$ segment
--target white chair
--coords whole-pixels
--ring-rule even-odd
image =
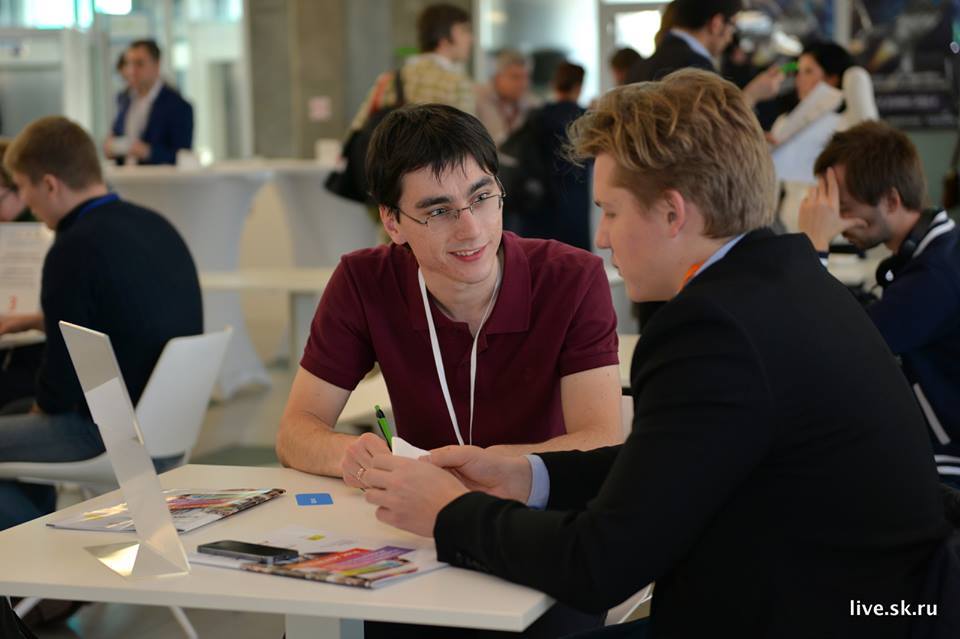
[[[146,448],[152,458],[183,456],[181,463],[186,463],[198,437],[233,328],[227,327],[222,331],[200,335],[174,338],[166,344],[136,407],[136,415]],[[79,484],[86,494],[108,490],[117,486],[109,456],[105,453],[84,461],[55,463],[14,462],[0,463],[0,478],[50,484],[72,483]],[[170,607],[171,611],[189,639],[195,639],[198,635],[180,607]],[[14,610],[21,618],[41,600],[30,597],[22,600]]]
[[[227,327],[222,331],[200,335],[174,338],[168,342],[160,356],[136,408],[136,415],[146,448],[152,458],[172,457],[182,455],[185,464],[198,437],[214,385],[233,329]],[[106,452],[84,461],[52,463],[14,462],[0,463],[0,478],[13,478],[34,483],[58,484],[68,482],[98,489],[117,487],[114,473]]]

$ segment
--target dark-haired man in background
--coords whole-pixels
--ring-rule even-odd
[[[163,82],[160,72],[161,51],[154,40],[138,40],[130,44],[123,56],[123,75],[130,88],[117,95],[118,110],[109,136],[103,145],[106,157],[113,158],[119,164],[175,164],[177,151],[192,148],[194,119],[192,106],[173,88]]]
[[[671,4],[672,25],[651,57],[637,61],[627,75],[627,82],[656,81],[673,71],[684,68],[696,68],[716,72],[719,58],[733,38],[735,30],[734,18],[743,8],[742,0],[675,0]],[[756,76],[742,89],[748,106],[753,107],[759,102],[775,97],[785,77],[777,65]]]
[[[865,308],[893,352],[899,356],[903,369],[929,425],[938,471],[943,482],[960,488],[960,297],[960,231],[942,208],[926,208],[926,184],[919,152],[905,134],[881,122],[867,122],[835,135],[817,159],[814,169],[820,180],[800,206],[799,228],[806,233],[826,265],[830,240],[840,233],[861,251],[883,244],[894,254],[877,269],[877,284],[882,290],[882,297]]]

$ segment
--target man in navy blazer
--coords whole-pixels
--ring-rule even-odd
[[[164,83],[160,75],[160,50],[154,40],[137,40],[130,45],[124,55],[125,76],[129,82],[129,88],[117,96],[118,111],[112,127],[112,132],[104,144],[105,155],[120,164],[130,163],[143,164],[175,164],[177,151],[191,148],[193,133],[193,108],[176,90]]]

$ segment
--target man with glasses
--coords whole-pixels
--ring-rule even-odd
[[[285,465],[316,474],[341,475],[350,486],[363,487],[363,471],[375,453],[389,451],[384,441],[371,433],[359,437],[333,432],[338,416],[357,383],[378,363],[388,387],[399,436],[424,450],[459,443],[488,447],[511,456],[536,451],[597,448],[621,440],[616,318],[602,261],[589,253],[552,241],[523,239],[502,230],[503,189],[497,177],[498,164],[494,143],[479,120],[452,107],[434,104],[404,107],[389,115],[373,134],[367,164],[368,180],[391,244],[345,254],[323,294],[278,433],[276,452]]]

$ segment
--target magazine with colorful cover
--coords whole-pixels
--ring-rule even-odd
[[[425,573],[448,565],[436,560],[436,549],[428,542],[418,548],[416,543],[398,545],[387,541],[344,537],[298,526],[289,526],[267,535],[254,543],[296,550],[300,554],[297,558],[272,564],[261,563],[195,552],[189,555],[190,563],[250,571],[260,573],[363,588],[377,588],[402,578]]]
[[[202,491],[193,489],[168,489],[163,491],[176,529],[181,533],[188,532],[205,525],[232,515],[284,494],[285,490],[280,488],[262,489],[237,488],[220,490]],[[104,508],[86,512],[80,515],[50,522],[46,525],[56,528],[82,530],[120,532],[135,531],[134,525],[125,502]]]

